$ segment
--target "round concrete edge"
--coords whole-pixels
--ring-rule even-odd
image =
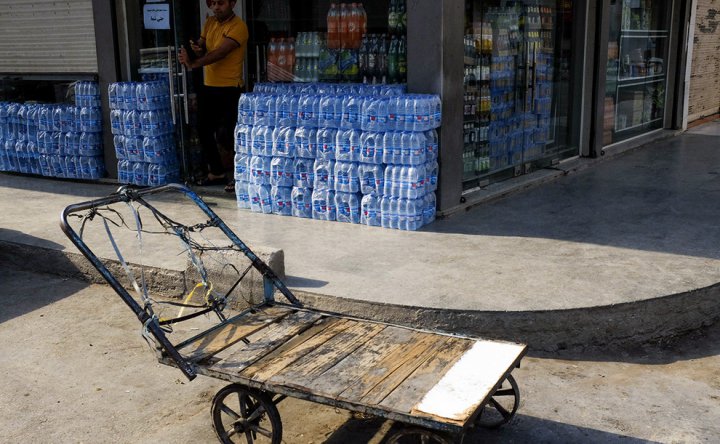
[[[720,282],[707,287],[645,300],[602,306],[555,310],[523,311],[485,311],[432,308],[373,302],[301,291],[293,291],[303,304],[310,308],[416,328],[484,338],[527,343],[531,350],[551,352],[567,349],[582,349],[587,347],[616,345],[621,346],[639,344],[683,334],[712,324],[720,320]],[[0,263],[13,268],[68,277],[92,283],[108,284],[81,254],[0,240]],[[150,269],[146,276],[152,291],[166,297],[178,297],[186,292],[183,270]],[[117,261],[102,260],[113,267],[121,267]],[[278,291],[276,298],[280,301],[283,297]],[[275,257],[282,261],[282,253]],[[38,261],[39,254],[44,260]]]
[[[442,309],[372,302],[306,292],[296,292],[296,296],[308,307],[321,310],[417,328],[470,336],[518,342],[528,344],[531,350],[554,352],[566,349],[582,349],[592,346],[624,346],[641,344],[686,333],[713,324],[720,319],[720,283],[707,287],[645,300],[602,306],[553,310],[523,311],[487,311]]]

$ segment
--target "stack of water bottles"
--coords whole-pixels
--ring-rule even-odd
[[[0,103],[0,170],[64,178],[83,179],[100,179],[104,174],[104,168],[102,138],[102,123],[97,82],[77,82],[75,88],[76,105],[54,104],[38,104]]]
[[[155,186],[177,181],[179,177],[179,167],[174,138],[174,130],[170,108],[168,83],[161,81],[149,81],[145,82],[122,82],[110,84],[108,88],[111,128],[115,150],[118,161],[118,180],[122,183]]]
[[[435,195],[438,170],[438,138],[436,130],[440,124],[440,99],[435,95],[405,94],[402,85],[329,84],[313,83],[309,84],[257,84],[253,93],[243,94],[238,103],[238,123],[235,130],[235,175],[238,206],[258,212],[354,223],[406,230],[415,230],[434,220],[436,208]]]

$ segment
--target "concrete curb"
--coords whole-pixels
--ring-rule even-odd
[[[296,296],[308,307],[417,328],[527,343],[535,351],[554,352],[567,349],[575,350],[593,346],[629,346],[679,335],[720,321],[720,283],[708,287],[646,300],[612,305],[560,310],[511,312],[507,311],[480,311],[441,309],[377,303],[296,291]],[[81,254],[9,242],[0,241],[0,262],[14,268],[62,276],[98,284],[107,283]],[[187,293],[189,272],[145,267],[146,280],[153,294],[176,298]],[[255,251],[279,276],[284,277],[283,255],[282,250],[265,252]],[[248,286],[253,291],[262,292],[262,280],[254,270]],[[111,271],[121,276],[125,274],[117,260],[103,260]],[[259,297],[253,293],[253,300]]]

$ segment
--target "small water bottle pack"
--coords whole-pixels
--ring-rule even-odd
[[[75,88],[76,105],[58,104],[31,104],[0,102],[0,171],[9,171],[53,177],[80,179],[99,179],[105,175],[102,139],[102,122],[99,101],[97,82],[77,82]]]
[[[111,129],[118,165],[118,178],[120,182],[146,186],[161,185],[179,180],[179,166],[174,138],[174,129],[170,107],[168,83],[160,80],[138,82],[125,82],[113,83],[108,86],[108,95],[110,106]]]
[[[235,173],[238,207],[260,212],[361,224],[414,231],[434,219],[438,169],[438,129],[441,119],[441,103],[438,95],[406,94],[402,85],[380,85],[309,83],[301,84],[261,83],[255,85],[254,92],[241,95],[238,104],[238,120],[235,130]]]

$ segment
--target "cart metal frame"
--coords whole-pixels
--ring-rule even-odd
[[[477,425],[497,427],[510,421],[519,407],[519,391],[511,373],[527,352],[526,345],[479,339],[406,327],[307,308],[300,302],[278,277],[209,207],[196,193],[181,184],[142,189],[123,187],[108,197],[71,205],[63,210],[60,224],[63,231],[134,313],[156,342],[159,363],[177,367],[190,381],[200,374],[232,383],[216,394],[211,410],[215,431],[221,442],[235,442],[231,438],[238,436],[252,444],[260,434],[273,443],[281,441],[282,426],[276,405],[288,396],[397,421],[412,427],[401,431],[386,442],[391,443],[412,439],[428,442],[450,443],[447,434],[462,438],[466,432]],[[189,199],[207,215],[210,224],[220,229],[247,258],[263,278],[264,301],[226,320],[222,315],[218,324],[178,344],[172,344],[153,312],[138,303],[68,223],[68,216],[123,202],[136,202],[149,206],[143,197],[169,191],[179,192]],[[459,413],[437,413],[448,409],[436,405],[448,396],[466,390],[458,384],[458,377],[473,383],[473,371],[467,376],[468,366],[473,366],[482,362],[476,382],[488,385],[476,390],[467,389],[478,398],[467,400]],[[383,384],[388,385],[397,372],[399,384],[374,396],[381,401],[365,402]],[[486,407],[495,409],[501,415],[483,423],[482,413]],[[368,385],[362,396],[348,396],[349,386]],[[393,368],[378,376],[367,376],[366,372],[376,369],[381,363]],[[224,402],[230,396],[237,396],[240,404],[238,413]],[[425,381],[425,385],[400,389],[408,381]],[[276,291],[283,295],[287,302],[275,301]],[[338,360],[321,361],[329,355]],[[395,397],[397,401],[388,404],[387,399]],[[397,357],[399,364],[391,363]]]

